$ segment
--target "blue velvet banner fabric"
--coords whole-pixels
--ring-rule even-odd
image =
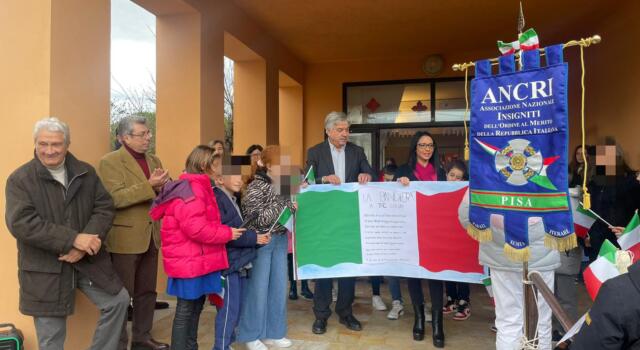
[[[472,80],[471,91],[470,156],[470,226],[466,229],[470,235],[481,241],[492,239],[489,220],[491,214],[503,215],[505,230],[505,254],[515,261],[529,261],[528,219],[532,217],[542,217],[545,230],[545,245],[550,248],[569,249],[577,245],[568,196],[568,131],[567,88],[568,66],[562,59],[562,45],[557,45],[546,48],[547,67],[540,67],[539,50],[523,51],[522,70],[516,71],[513,55],[500,57],[499,75],[492,75],[486,60],[476,62],[476,78]]]

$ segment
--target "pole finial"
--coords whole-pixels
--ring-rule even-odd
[[[523,31],[525,26],[525,21],[523,12],[522,1],[520,1],[519,4],[519,13],[517,27],[519,35],[520,33],[521,35]]]

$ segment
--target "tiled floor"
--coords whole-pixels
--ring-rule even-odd
[[[371,305],[371,290],[367,279],[358,279],[354,315],[363,323],[363,331],[359,332],[350,331],[338,323],[338,318],[334,314],[329,321],[327,333],[323,335],[316,335],[311,332],[311,326],[313,321],[312,302],[301,298],[295,301],[289,301],[288,307],[289,329],[288,336],[295,344],[289,349],[322,350],[388,350],[433,349],[430,336],[431,332],[429,326],[424,341],[416,342],[412,340],[413,313],[405,281],[401,285],[406,304],[405,314],[399,320],[393,321],[386,319],[387,311],[373,311]],[[479,285],[472,285],[471,294],[472,315],[467,321],[455,321],[449,316],[445,315],[446,349],[495,349],[495,334],[490,329],[494,318],[493,307],[484,287]],[[153,335],[158,340],[170,342],[171,330],[175,301],[167,297],[172,307],[167,310],[156,311]],[[208,304],[200,317],[199,340],[200,349],[212,349],[215,309]],[[589,304],[589,300],[583,285],[579,285],[579,303],[581,312],[585,311]],[[381,286],[383,300],[389,305],[390,299],[386,283]],[[232,347],[237,350],[244,349],[242,345],[236,344]],[[429,294],[424,283],[425,295]]]

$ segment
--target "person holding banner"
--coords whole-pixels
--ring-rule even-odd
[[[494,325],[497,329],[496,344],[496,350],[510,350],[517,349],[523,336],[523,327],[524,319],[523,314],[524,304],[522,276],[523,272],[521,263],[508,259],[504,252],[505,235],[504,218],[498,215],[491,215],[490,222],[492,234],[492,239],[480,244],[479,263],[491,269],[491,285],[494,296],[496,317]],[[530,251],[530,257],[528,263],[529,271],[536,271],[540,273],[544,281],[550,289],[554,289],[554,272],[560,265],[559,251],[547,249],[544,245],[545,230],[542,219],[534,217],[528,220],[528,227]],[[537,292],[538,312],[537,334],[539,341],[539,349],[551,349],[552,325],[551,321],[552,313],[551,309],[541,294]],[[462,226],[466,228],[469,223],[469,194],[468,191],[458,209],[459,219]]]
[[[446,174],[439,164],[436,144],[431,134],[425,131],[419,131],[412,137],[408,163],[398,168],[394,178],[403,185],[408,186],[411,181],[446,181]],[[444,290],[442,281],[428,280],[429,289],[432,305],[431,315],[432,319],[433,345],[440,348],[444,347],[443,312],[443,296]],[[414,317],[413,336],[414,340],[419,341],[424,340],[425,324],[424,299],[422,288],[421,279],[408,278],[408,286],[414,310]]]
[[[346,115],[340,112],[330,112],[325,119],[325,131],[329,139],[310,148],[307,154],[307,169],[314,169],[316,183],[340,185],[342,183],[357,182],[365,184],[372,180],[373,171],[367,160],[363,149],[355,144],[348,142],[349,134],[349,122]],[[330,305],[332,301],[332,279],[319,279],[316,280],[313,309],[316,319],[313,324],[312,331],[316,334],[326,333],[327,321],[331,314]],[[352,307],[355,291],[355,278],[340,278],[338,282],[338,295],[334,311],[339,315],[341,323],[351,330],[358,331],[362,329],[360,322],[352,315]]]
[[[266,350],[268,345],[279,347],[290,347],[293,343],[285,337],[287,333],[287,310],[286,306],[287,290],[287,228],[277,222],[285,209],[295,213],[296,208],[287,195],[281,194],[275,184],[280,184],[280,177],[285,175],[280,160],[281,153],[279,146],[267,146],[263,151],[259,160],[252,163],[252,171],[242,205],[243,217],[247,218],[246,229],[258,232],[271,232],[271,241],[258,250],[256,258],[252,262],[252,273],[246,284],[243,297],[237,341],[245,343],[248,350]]]

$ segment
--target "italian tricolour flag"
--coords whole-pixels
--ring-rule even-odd
[[[281,212],[277,221],[277,223],[281,225],[287,229],[288,231],[293,232],[293,226],[294,226],[293,222],[294,218],[293,214],[289,208],[285,207]]]
[[[599,252],[598,258],[592,263],[588,267],[583,273],[586,289],[593,301],[596,297],[600,288],[605,281],[621,274],[616,265],[616,252],[618,250],[609,240],[605,240]]]
[[[508,42],[498,41],[498,47],[502,55],[512,54],[519,50],[527,51],[528,50],[539,49],[539,39],[537,34],[533,28],[531,28],[519,35],[519,39],[512,42]]]
[[[589,230],[596,220],[596,217],[590,212],[584,209],[577,199],[572,198],[573,219],[575,232],[578,237],[585,238]]]
[[[620,245],[621,249],[631,251],[634,255],[633,262],[636,262],[640,257],[640,219],[637,210],[632,219],[626,227],[622,235],[618,239],[618,244]]]

